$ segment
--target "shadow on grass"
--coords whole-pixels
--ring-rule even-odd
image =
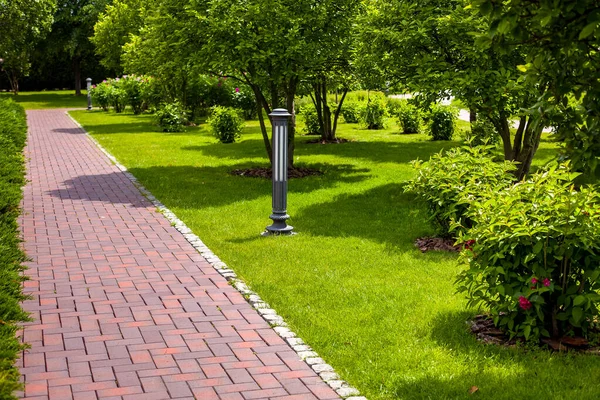
[[[339,237],[350,236],[374,240],[388,245],[390,249],[414,250],[413,241],[420,236],[431,234],[431,229],[426,222],[427,217],[423,208],[417,203],[414,195],[403,191],[404,183],[392,183],[380,186],[359,194],[344,194],[336,197],[328,202],[315,204],[302,210],[294,219],[294,225],[299,232],[307,232],[315,236],[324,236]],[[437,254],[431,253],[432,257],[455,257],[455,254],[441,253]]]
[[[415,142],[363,141],[350,142],[339,144],[309,144],[296,141],[295,156],[333,155],[339,157],[355,159],[367,159],[376,163],[407,163],[418,158],[423,158],[423,154],[430,155],[457,146],[459,142],[437,142],[429,141]],[[228,144],[214,143],[198,146],[185,146],[180,149],[187,151],[197,151],[207,156],[228,159],[239,159],[241,154],[256,154],[262,156],[265,152],[262,139],[247,139],[238,143]]]
[[[249,163],[213,167],[177,166],[157,166],[146,168],[131,168],[130,172],[142,182],[146,188],[155,194],[165,196],[161,200],[170,206],[191,209],[195,208],[216,207],[227,205],[237,202],[253,200],[260,197],[271,195],[272,185],[271,180],[230,175],[231,170],[257,167],[256,163]],[[359,169],[354,166],[341,164],[336,165],[314,164],[302,165],[309,168],[326,170],[324,175],[291,180],[289,184],[289,193],[305,193],[343,183],[356,183],[370,178],[369,169]]]
[[[388,387],[397,398],[424,399],[469,399],[478,398],[559,399],[597,399],[600,392],[600,357],[588,355],[556,354],[543,350],[530,350],[482,344],[475,339],[468,330],[466,322],[474,313],[467,311],[459,312],[453,311],[438,314],[430,326],[423,327],[423,331],[417,334],[430,335],[443,349],[445,353],[458,360],[468,359],[470,363],[469,368],[442,376],[434,376],[427,374],[417,379],[398,380]],[[498,370],[513,371],[510,375],[497,373]],[[478,389],[474,394],[468,393],[474,385]],[[573,379],[573,370],[577,370],[576,380]]]

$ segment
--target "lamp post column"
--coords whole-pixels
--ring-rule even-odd
[[[91,85],[92,80],[91,78],[87,78],[86,80],[87,84],[87,99],[88,103],[87,110],[92,110],[92,104],[91,93],[92,83]]]
[[[272,164],[272,213],[270,217],[273,221],[272,225],[267,226],[265,234],[269,235],[292,234],[293,227],[286,224],[286,220],[290,218],[287,212],[287,168],[288,126],[288,120],[291,115],[286,109],[275,109],[270,115],[272,122],[273,159]]]

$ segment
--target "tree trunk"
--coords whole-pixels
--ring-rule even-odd
[[[11,86],[11,91],[12,91],[14,95],[18,95],[19,91],[18,79],[18,75],[14,72],[12,72],[9,74],[8,70],[6,70],[6,74],[9,80],[9,82]]]
[[[342,106],[344,102],[346,96],[348,92],[348,88],[345,88],[341,98],[340,102],[339,102],[334,114],[334,121],[332,130],[333,132],[334,137],[335,137],[337,129],[337,125],[339,116],[341,113]],[[336,94],[337,96],[337,92],[336,90]]]
[[[508,122],[508,118],[502,114],[496,118],[490,118],[497,131],[501,137],[503,145],[504,154],[505,160],[511,161],[514,160],[513,155],[512,143],[511,142],[510,127]]]
[[[267,112],[267,116],[270,111],[263,94],[258,86],[253,84],[250,84],[255,96],[258,117],[264,144],[271,165],[272,167],[272,148],[271,144],[264,120],[263,110]]]
[[[533,158],[539,146],[543,129],[543,126],[538,126],[534,127],[533,116],[530,116],[527,122],[523,139],[522,149],[515,159],[515,160],[519,162],[518,170],[516,171],[516,175],[519,180],[523,179],[529,172]]]
[[[74,57],[72,61],[73,65],[73,69],[75,81],[75,95],[77,96],[81,96],[81,65],[81,61],[78,57]]]
[[[470,107],[469,110],[469,120],[471,125],[475,122],[477,121],[477,114],[476,110],[472,107]]]

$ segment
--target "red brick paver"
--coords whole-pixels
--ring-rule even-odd
[[[33,314],[34,322],[25,325],[22,338],[31,345],[19,362],[25,385],[24,398],[49,399],[255,399],[278,398],[333,399],[338,397],[305,363],[290,362],[297,355],[270,328],[244,300],[155,208],[62,111],[28,111],[29,137],[27,149],[29,183],[24,192],[24,214],[21,219],[26,251],[31,258],[25,290],[33,299],[25,302],[24,308]],[[286,377],[286,372],[299,372],[296,379]]]

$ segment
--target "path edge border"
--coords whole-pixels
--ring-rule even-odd
[[[66,115],[77,125],[94,144],[132,183],[167,219],[208,263],[233,286],[272,328],[319,377],[341,397],[347,400],[367,400],[358,390],[340,378],[331,365],[327,364],[317,353],[290,329],[284,319],[244,282],[217,256],[210,250],[192,230],[140,183],[134,175],[111,154],[94,138],[84,128],[69,112],[65,111]]]

